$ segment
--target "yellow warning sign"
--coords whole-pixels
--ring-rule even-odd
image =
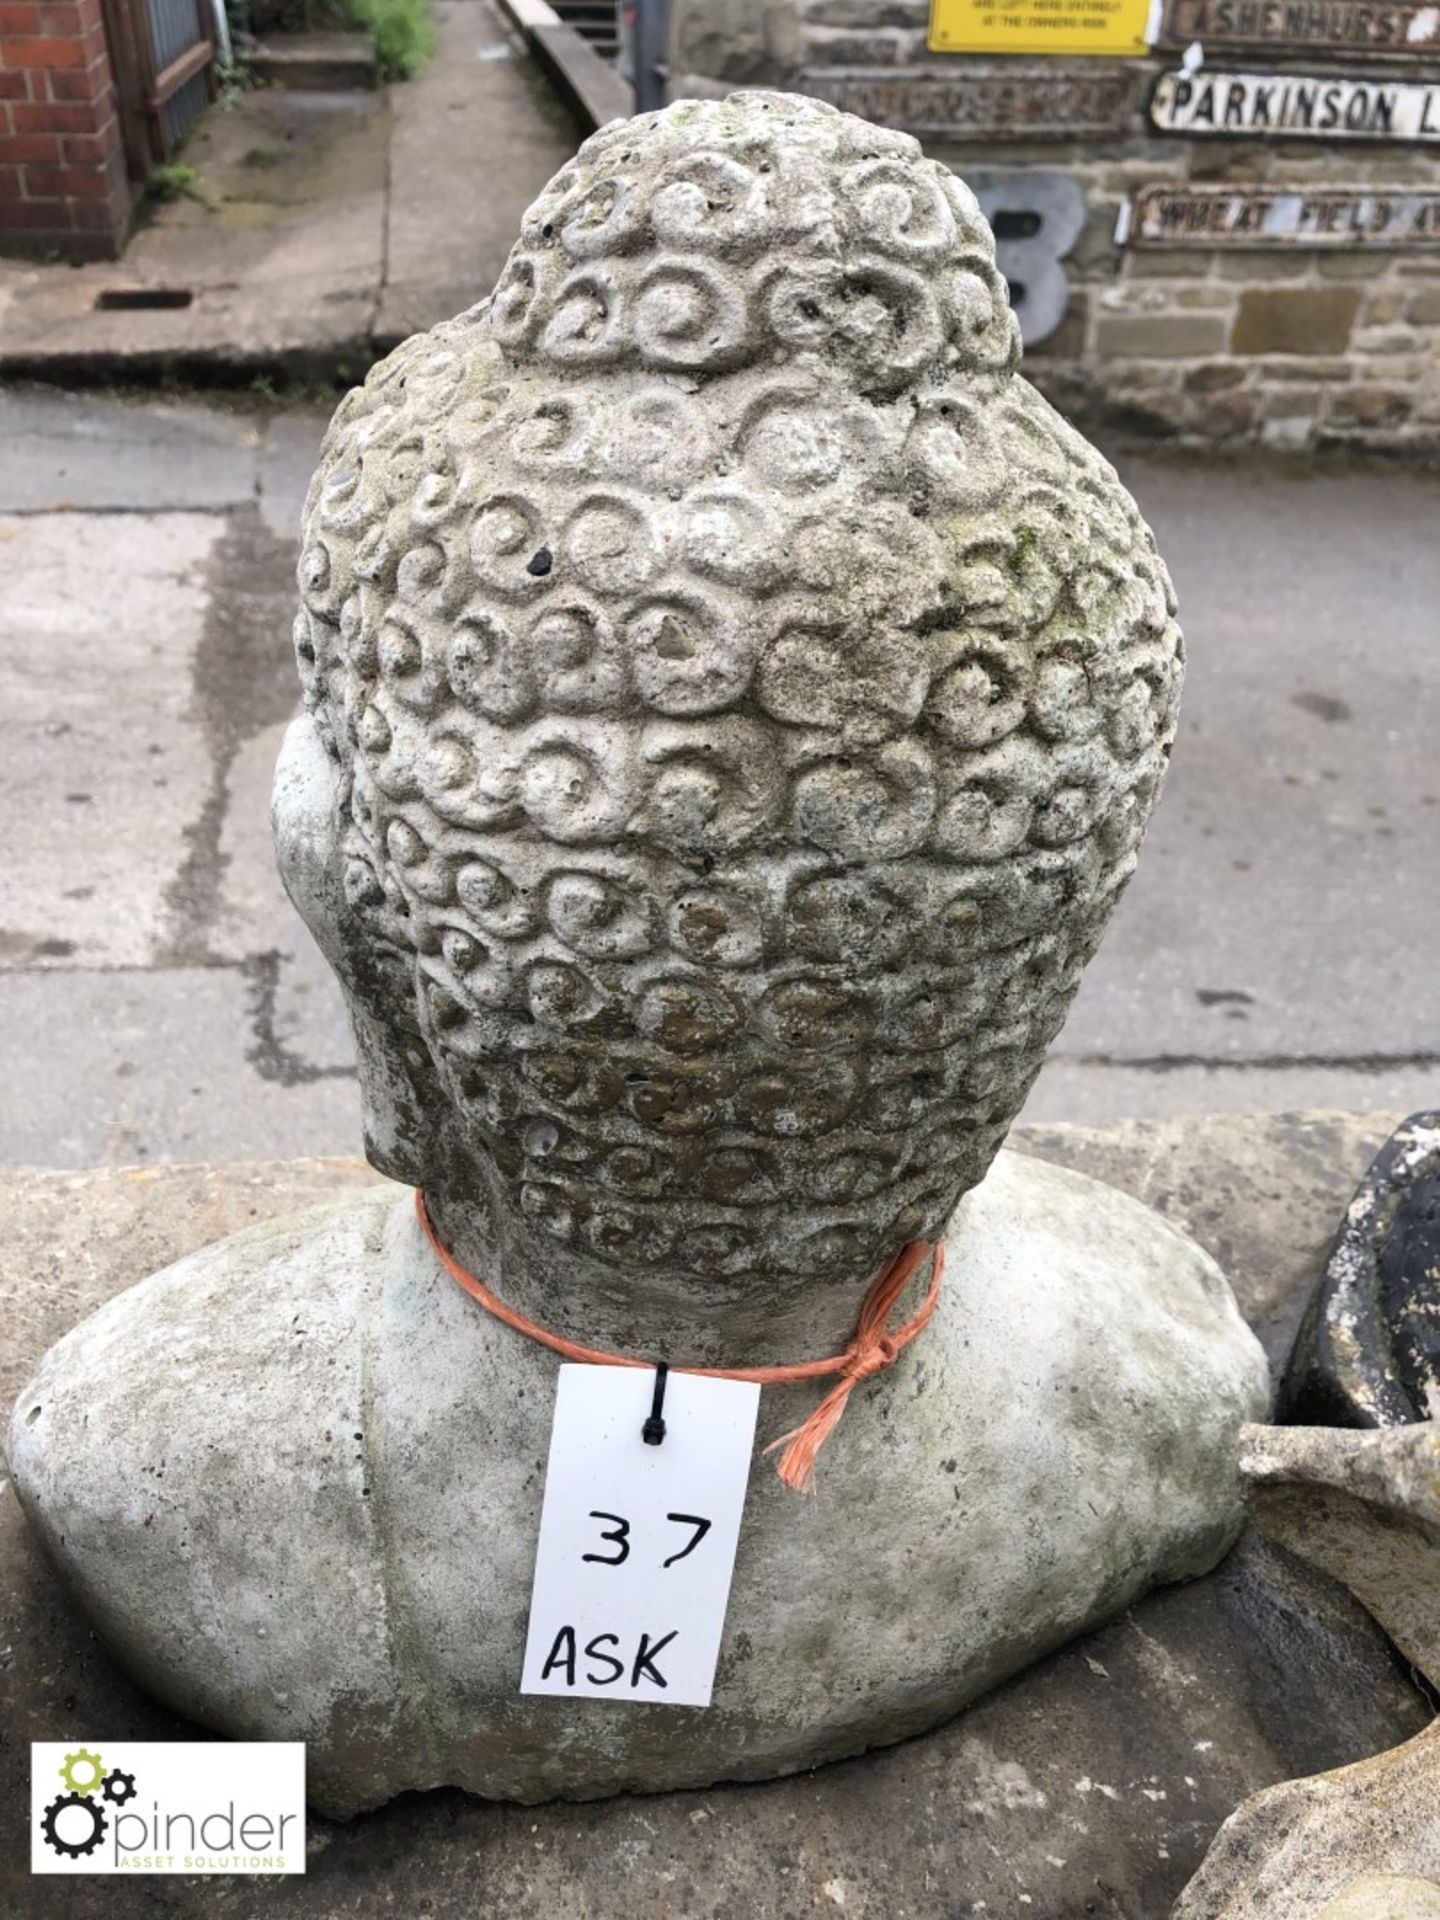
[[[928,44],[932,51],[962,53],[1140,56],[1148,52],[1152,0],[932,0]]]

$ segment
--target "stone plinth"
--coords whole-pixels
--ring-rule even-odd
[[[345,1827],[315,1822],[309,1879],[284,1890],[237,1880],[206,1885],[207,1914],[372,1914],[387,1901],[440,1916],[500,1907],[524,1920],[612,1920],[617,1912],[732,1909],[761,1917],[903,1912],[937,1920],[985,1902],[989,1916],[1106,1914],[1161,1915],[1195,1869],[1213,1833],[1242,1797],[1268,1784],[1372,1754],[1419,1731],[1428,1712],[1391,1650],[1353,1599],[1271,1548],[1249,1540],[1211,1577],[1149,1597],[1127,1617],[1052,1657],[936,1733],[871,1757],[772,1785],[513,1811],[446,1791],[406,1801]],[[1318,1115],[1018,1130],[1015,1147],[1107,1180],[1154,1206],[1220,1258],[1273,1360],[1282,1357],[1341,1210],[1393,1120]],[[5,1246],[4,1384],[13,1395],[46,1346],[126,1284],[215,1238],[371,1178],[356,1162],[11,1177],[0,1184]],[[112,1733],[159,1740],[193,1733],[124,1681],[57,1586],[9,1500],[2,1515],[6,1660],[0,1680],[0,1715],[11,1736],[0,1758],[6,1815],[0,1900],[27,1915],[110,1916],[153,1910],[157,1886],[177,1914],[199,1897],[181,1880],[125,1890],[79,1880],[54,1893],[22,1871],[29,1739]]]

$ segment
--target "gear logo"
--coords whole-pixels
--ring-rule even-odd
[[[101,1757],[83,1747],[67,1755],[59,1771],[61,1778],[71,1795],[88,1796],[102,1783],[104,1769]]]
[[[136,1790],[134,1775],[117,1769],[107,1774],[102,1783],[102,1792],[105,1799],[115,1805],[124,1805],[135,1796]]]
[[[55,1853],[68,1859],[92,1856],[110,1828],[107,1806],[124,1806],[137,1792],[134,1775],[119,1769],[107,1771],[101,1755],[82,1747],[65,1755],[58,1774],[66,1790],[55,1797],[45,1809],[41,1819],[41,1835]]]
[[[305,1874],[306,1868],[306,1782],[304,1742],[134,1741],[112,1730],[82,1739],[77,1728],[69,1738],[31,1742],[28,1817],[30,1872],[45,1876]]]

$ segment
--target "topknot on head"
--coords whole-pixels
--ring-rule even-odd
[[[861,391],[890,391],[955,372],[1006,376],[1019,360],[1019,339],[988,226],[972,193],[948,170],[924,158],[916,140],[799,96],[756,90],[717,101],[681,101],[658,113],[612,123],[590,138],[530,207],[490,308],[490,328],[509,356],[579,373],[631,364],[658,372],[721,374],[758,363],[831,362]]]

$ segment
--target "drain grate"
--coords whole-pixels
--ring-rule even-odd
[[[192,304],[194,297],[192,289],[159,287],[133,287],[101,290],[94,303],[97,310],[112,311],[185,309]]]

